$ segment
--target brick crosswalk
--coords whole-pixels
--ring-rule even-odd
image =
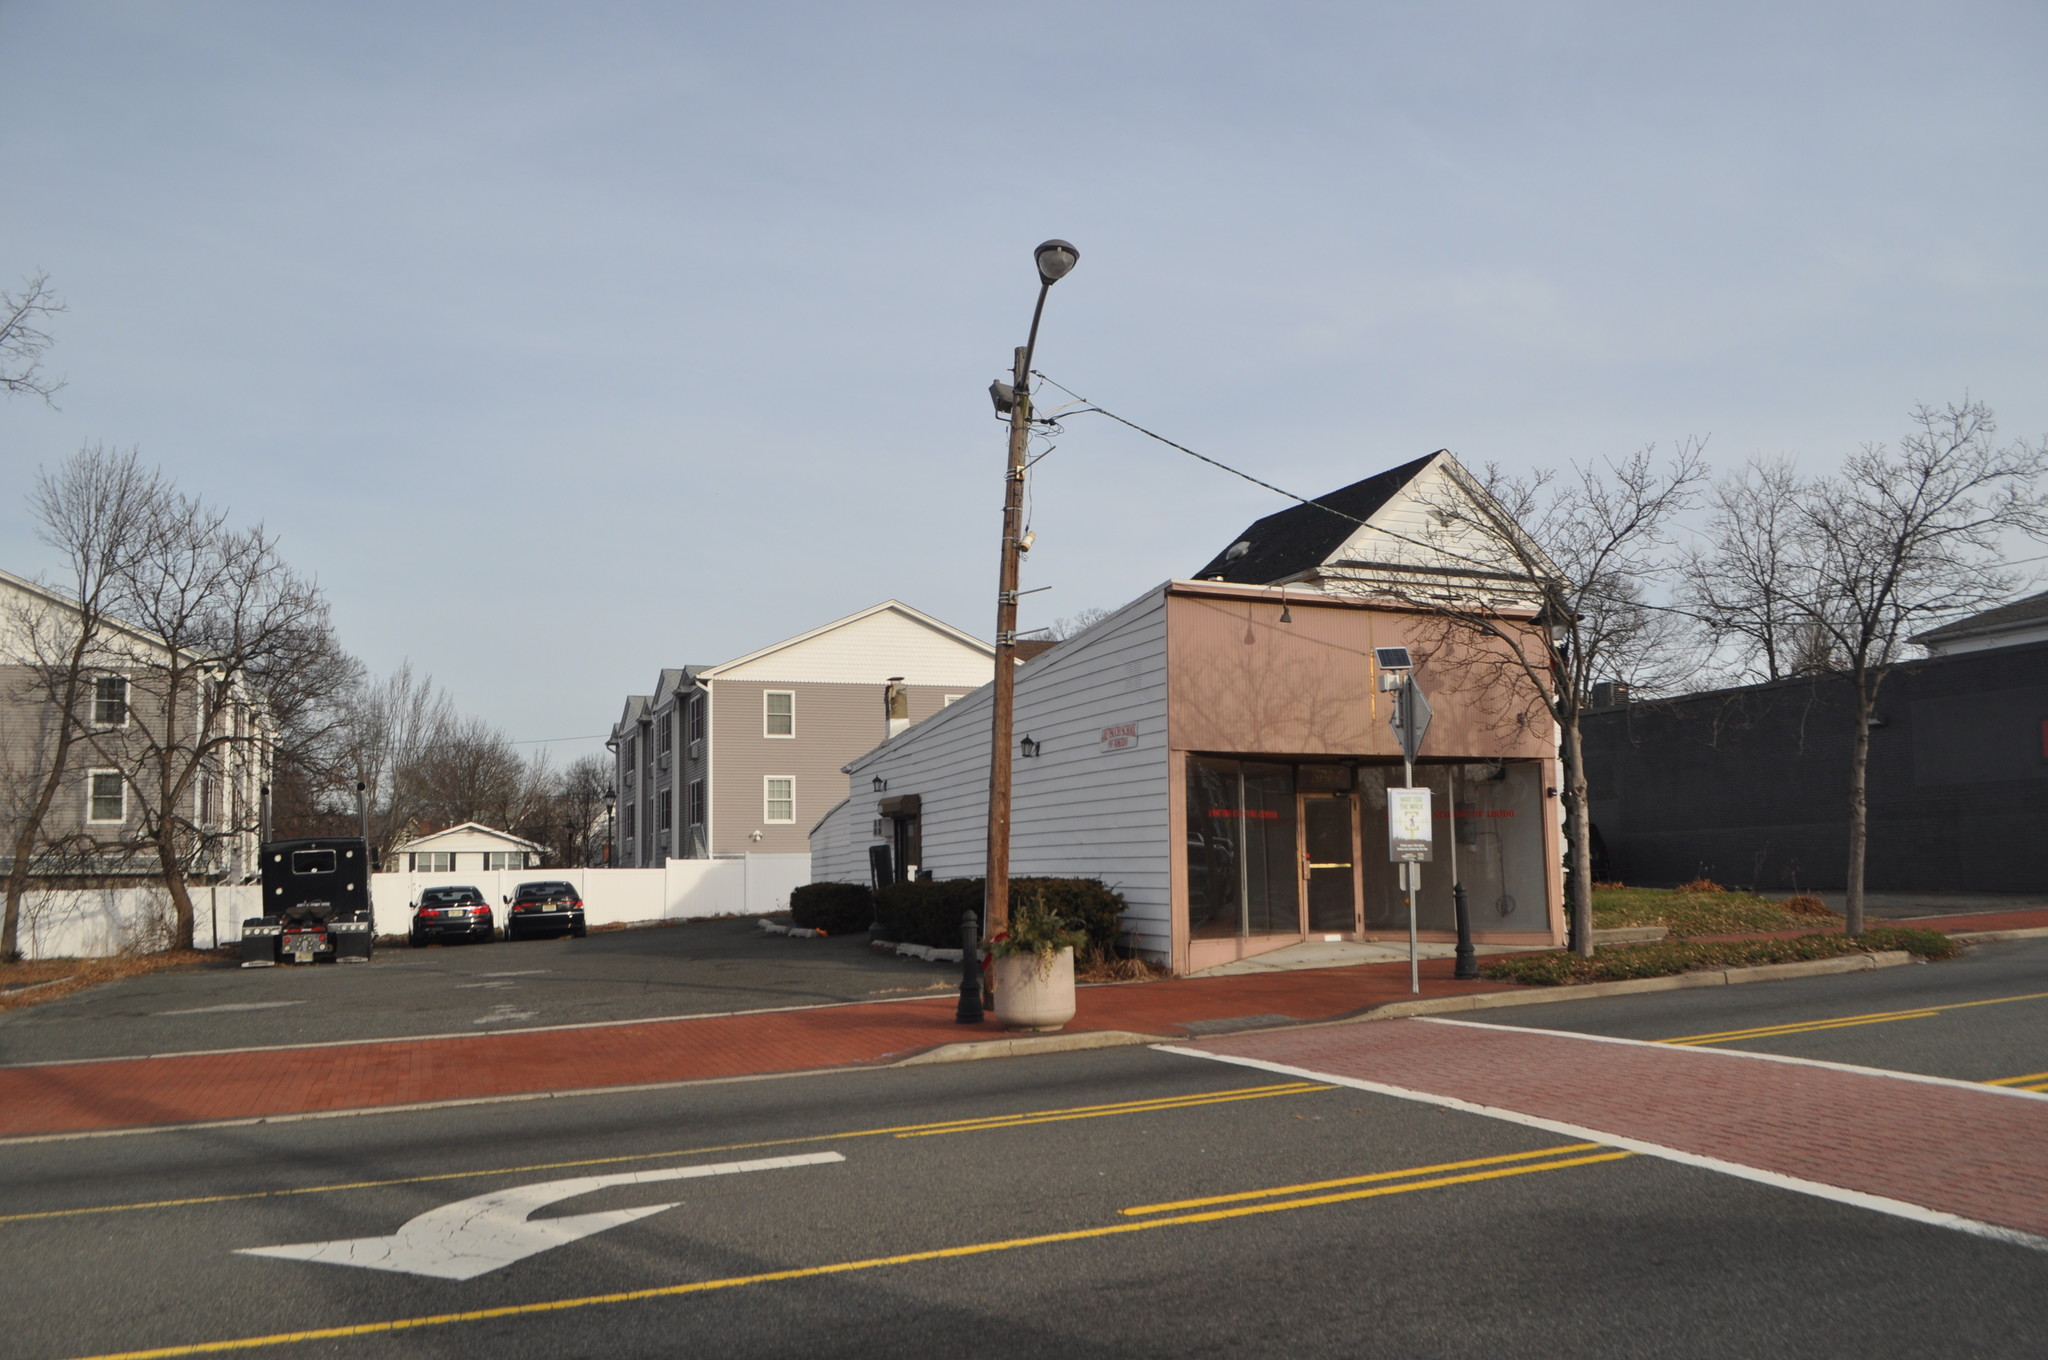
[[[2048,1247],[2048,1096],[1727,1050],[1678,1047],[1439,1019],[1410,1019],[1293,1030],[1204,1041],[1190,1049],[1228,1060],[1246,1060],[1469,1107],[1644,1151],[1663,1152],[1857,1203],[1961,1227],[2031,1236],[2030,1245]]]

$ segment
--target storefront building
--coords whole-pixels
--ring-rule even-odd
[[[1532,680],[1492,642],[1374,592],[1298,570],[1291,585],[1189,579],[1166,582],[1022,667],[1017,674],[1012,826],[1013,874],[1095,876],[1126,896],[1128,943],[1182,973],[1307,941],[1405,939],[1408,919],[1388,850],[1386,790],[1404,779],[1381,663],[1403,648],[1434,710],[1414,778],[1434,791],[1435,847],[1417,904],[1424,940],[1454,939],[1453,883],[1464,885],[1478,942],[1556,946],[1563,938],[1556,729]],[[877,874],[979,877],[984,866],[991,693],[986,687],[847,766],[849,796],[812,830],[814,879],[870,882]],[[1361,530],[1337,545],[1311,543],[1316,554],[1356,549]],[[1503,628],[1533,628],[1524,616],[1504,610]],[[1396,473],[1428,473],[1430,459]]]

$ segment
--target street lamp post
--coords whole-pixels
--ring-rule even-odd
[[[1010,829],[1015,652],[1022,507],[1031,414],[1029,390],[1030,368],[1045,300],[1051,286],[1071,271],[1079,256],[1073,245],[1055,238],[1037,246],[1034,255],[1041,284],[1026,345],[1014,352],[1013,381],[1006,393],[998,381],[991,390],[1000,414],[1006,406],[1010,421],[1006,472],[992,710],[991,753],[983,937],[992,937],[1008,925]]]
[[[603,867],[612,867],[617,796],[615,792],[607,790],[604,798],[607,814],[607,830],[603,853]]]

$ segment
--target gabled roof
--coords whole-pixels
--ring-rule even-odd
[[[1273,586],[1326,579],[1357,583],[1447,579],[1495,583],[1486,589],[1521,589],[1531,578],[1558,578],[1558,569],[1490,491],[1447,450],[1440,450],[1255,522],[1193,578],[1230,584]]]
[[[446,838],[462,835],[481,836],[503,842],[506,846],[532,852],[545,853],[545,847],[507,832],[471,821],[452,827],[415,837],[393,848],[392,855],[416,851]]]
[[[897,600],[891,599],[720,664],[698,669],[698,676],[712,680],[728,672],[886,612],[894,612],[929,628],[957,643],[992,658],[995,650],[991,644]]]
[[[1944,642],[1979,636],[1991,636],[2048,624],[2048,592],[2042,592],[1921,633],[1911,639],[1915,642]]]
[[[1269,584],[1296,578],[1325,564],[1361,526],[1428,467],[1437,454],[1433,453],[1255,521],[1193,576],[1199,580],[1218,579],[1239,584]]]
[[[621,715],[612,728],[611,741],[615,742],[645,717],[650,704],[650,697],[645,695],[632,695],[626,699]]]

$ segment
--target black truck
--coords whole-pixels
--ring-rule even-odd
[[[366,838],[316,837],[262,842],[260,854],[263,915],[243,921],[242,967],[267,967],[283,962],[369,962],[376,935],[369,878],[373,866]]]

